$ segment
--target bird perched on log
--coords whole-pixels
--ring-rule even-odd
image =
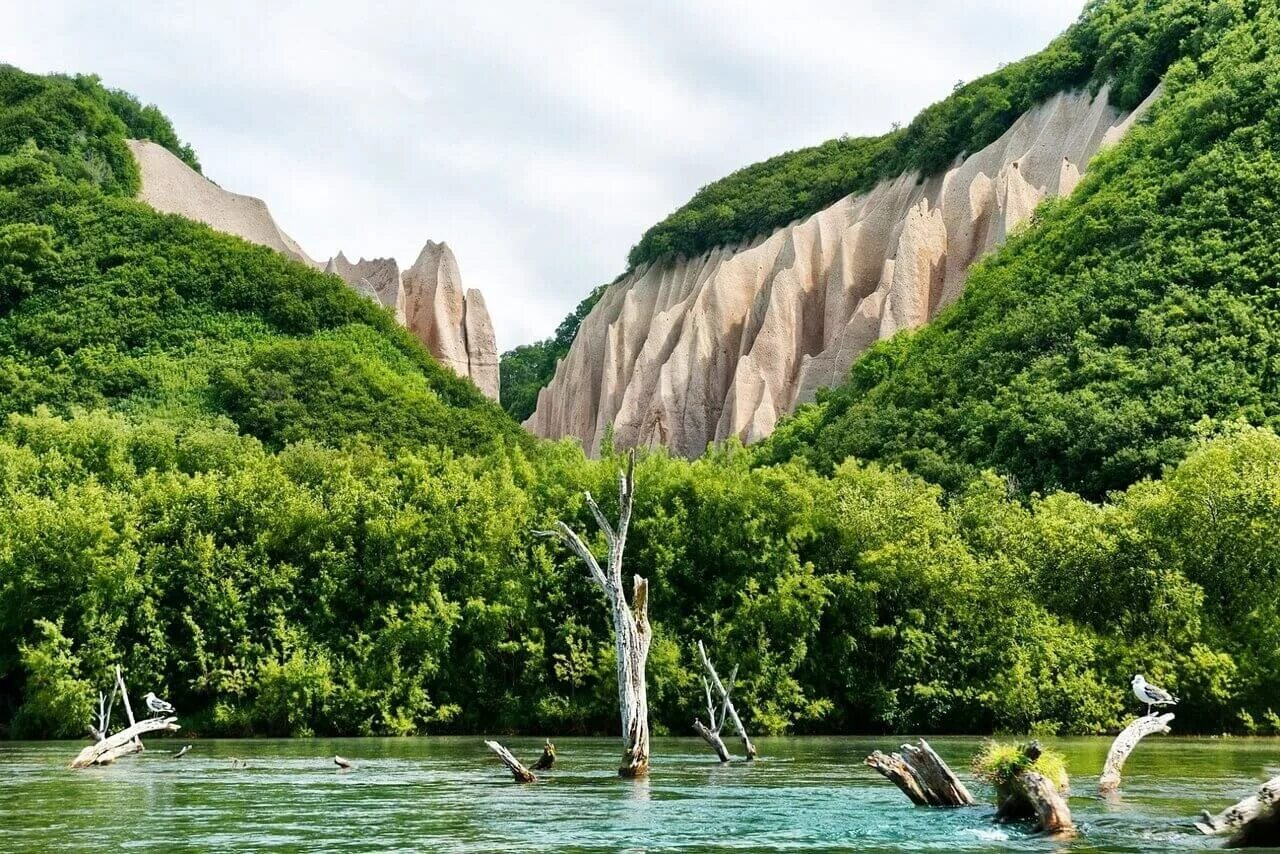
[[[148,692],[143,698],[148,709],[154,717],[171,714],[175,711],[175,707],[171,704],[159,698],[152,692]]]
[[[1175,705],[1179,702],[1178,698],[1167,691],[1146,681],[1144,675],[1138,674],[1133,679],[1132,686],[1134,695],[1147,706],[1147,716],[1152,715],[1152,708],[1156,706],[1161,707]]]

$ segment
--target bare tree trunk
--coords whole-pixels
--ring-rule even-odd
[[[976,803],[970,792],[925,740],[921,739],[918,746],[904,745],[899,753],[886,755],[878,750],[866,758],[865,764],[873,768],[898,786],[914,804],[941,807],[970,806]]]
[[[703,642],[699,640],[698,645],[703,667],[711,684],[725,703],[729,719],[733,722],[735,730],[741,741],[748,761],[754,760],[757,756],[757,750],[748,735],[736,709],[730,697],[734,676],[730,676],[730,688],[726,690],[706,652]]]
[[[488,748],[495,753],[512,774],[515,780],[520,783],[531,783],[536,782],[536,776],[529,770],[506,748],[496,741],[486,739],[485,743]]]
[[[1112,744],[1099,783],[1099,791],[1104,794],[1116,791],[1120,787],[1122,769],[1129,756],[1143,738],[1152,734],[1166,734],[1170,732],[1169,723],[1176,717],[1171,712],[1160,715],[1150,715],[1139,718],[1122,731]]]
[[[1280,847],[1280,777],[1276,777],[1262,786],[1256,794],[1250,796],[1215,816],[1211,816],[1206,810],[1203,814],[1203,821],[1196,823],[1196,827],[1206,835],[1232,834],[1226,848]]]
[[[632,450],[626,470],[619,475],[619,519],[616,528],[610,524],[589,492],[585,499],[608,544],[607,566],[603,569],[585,542],[563,521],[558,522],[555,531],[535,532],[539,535],[558,538],[585,563],[592,578],[603,591],[610,607],[614,630],[620,717],[624,750],[619,775],[626,777],[640,777],[648,774],[650,761],[650,739],[645,671],[652,637],[647,612],[648,582],[640,576],[634,576],[632,600],[629,606],[623,591],[622,572],[623,557],[633,507],[635,454]]]

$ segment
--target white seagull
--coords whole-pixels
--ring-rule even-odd
[[[1168,706],[1175,705],[1179,702],[1177,698],[1164,689],[1146,682],[1144,675],[1138,674],[1133,678],[1132,686],[1134,695],[1147,706],[1147,716],[1152,715],[1152,706]]]
[[[148,692],[143,699],[150,712],[155,716],[171,714],[176,710],[173,705],[159,698],[152,692]]]

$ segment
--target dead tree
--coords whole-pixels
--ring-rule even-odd
[[[84,748],[70,764],[73,769],[109,764],[122,756],[144,750],[140,736],[146,733],[160,731],[178,731],[177,717],[150,718],[137,723],[134,718],[120,667],[115,667],[115,683],[110,701],[105,703],[101,692],[99,700],[98,727],[89,727],[97,734],[97,742]],[[121,696],[129,726],[114,735],[108,735],[111,713],[117,690]]]
[[[1119,734],[1110,748],[1099,783],[1099,790],[1103,795],[1119,790],[1122,769],[1129,756],[1143,738],[1152,734],[1166,734],[1170,732],[1169,723],[1176,717],[1171,712],[1159,715],[1148,715],[1137,719]]]
[[[899,753],[887,754],[877,750],[865,759],[865,764],[876,770],[896,785],[917,806],[946,807],[973,806],[976,802],[966,787],[924,739],[920,739],[919,746],[904,744]]]
[[[1280,777],[1276,777],[1262,786],[1257,792],[1215,816],[1205,811],[1202,815],[1202,821],[1196,823],[1196,827],[1206,835],[1230,835],[1226,848],[1280,847]]]
[[[721,735],[725,721],[729,704],[729,697],[736,674],[736,667],[729,680],[728,689],[723,689],[721,706],[718,715],[713,701],[711,684],[705,676],[703,682],[710,724],[703,724],[700,719],[694,719],[694,729],[715,752],[722,763],[730,762],[731,757]]]
[[[511,754],[509,750],[496,741],[486,739],[485,743],[488,748],[495,753],[512,774],[517,783],[531,783],[536,782],[536,776]]]
[[[556,537],[585,563],[592,578],[603,591],[610,607],[614,631],[619,702],[624,750],[619,776],[640,777],[648,774],[650,761],[650,738],[645,670],[652,636],[647,613],[648,583],[642,576],[635,576],[631,604],[627,603],[623,589],[622,574],[623,557],[633,506],[635,451],[630,454],[626,470],[619,475],[619,519],[616,528],[610,524],[589,492],[585,499],[608,544],[607,566],[604,570],[584,541],[563,521],[558,522],[555,531],[536,532],[539,536]]]
[[[750,739],[730,696],[734,676],[729,677],[730,687],[727,689],[720,679],[705,649],[703,642],[699,640],[698,647],[704,670],[707,674],[706,678],[714,688],[723,701],[728,714],[728,719],[732,721],[736,732],[741,741],[748,761],[754,760],[757,755],[757,751]]]

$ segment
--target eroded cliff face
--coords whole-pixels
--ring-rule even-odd
[[[469,377],[485,395],[497,400],[499,391],[499,358],[491,320],[481,293],[475,289],[464,290],[456,258],[447,243],[428,241],[411,267],[401,273],[395,259],[363,259],[353,264],[341,252],[329,261],[326,270],[340,276],[355,289],[393,310],[398,321],[411,330],[436,358],[460,376]]]
[[[358,292],[392,310],[398,322],[410,328],[436,358],[462,376],[471,378],[484,394],[496,400],[499,392],[498,356],[493,328],[483,297],[477,289],[464,291],[456,260],[448,245],[429,241],[414,265],[402,274],[394,259],[361,259],[352,264],[341,251],[326,264],[325,271],[339,276]],[[228,192],[206,179],[162,146],[146,140],[132,140],[128,143],[140,168],[143,184],[138,198],[161,212],[178,214],[206,224],[218,230],[276,250],[313,267],[321,267],[278,226],[263,200]]]
[[[877,340],[922,325],[960,296],[970,266],[1028,220],[1044,197],[1071,193],[1100,146],[1119,140],[1159,91],[1130,116],[1111,108],[1105,89],[1095,98],[1086,93],[1061,94],[1021,117],[1001,139],[940,175],[924,178],[911,173],[844,200],[758,241],[641,267],[610,287],[587,318],[525,427],[546,438],[577,437],[595,455],[610,424],[616,446],[664,445],[685,456],[701,455],[709,443],[736,437],[750,443],[770,434],[781,416],[813,398],[817,388],[840,383],[857,356]]]

